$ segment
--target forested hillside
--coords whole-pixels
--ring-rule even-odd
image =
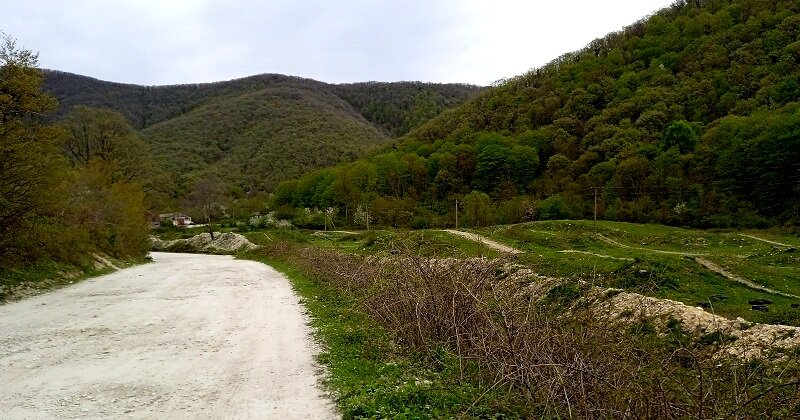
[[[407,135],[393,151],[281,184],[276,192],[277,204],[299,207],[368,207],[378,223],[390,225],[452,225],[456,200],[460,202],[462,223],[478,225],[548,218],[592,217],[596,200],[599,219],[713,226],[798,223],[800,216],[800,2],[784,0],[701,0],[683,1],[591,43],[582,50],[564,55],[547,65],[496,85],[463,105],[447,111]]]
[[[220,99],[198,107],[185,114],[151,126],[141,131],[152,146],[155,160],[178,181],[187,173],[197,176],[214,174],[231,186],[239,188],[246,192],[271,191],[278,181],[299,177],[310,169],[335,165],[344,161],[354,160],[388,141],[386,135],[355,113],[339,98],[320,90],[284,87],[270,87],[236,96]]]
[[[367,82],[363,83],[332,85],[333,91],[350,104],[371,122],[377,125],[395,137],[399,137],[420,126],[443,111],[460,104],[474,95],[478,90],[477,86],[462,84],[439,84],[415,82],[403,82],[389,83]]]
[[[62,117],[77,105],[115,110],[123,115],[140,131],[152,149],[154,158],[166,171],[160,182],[154,183],[163,198],[187,197],[197,180],[210,177],[223,183],[233,195],[252,194],[272,190],[278,181],[294,178],[312,170],[350,161],[369,153],[395,135],[405,134],[447,108],[464,101],[479,90],[477,86],[428,84],[413,82],[334,85],[303,78],[271,74],[260,75],[223,82],[169,86],[142,86],[107,82],[63,72],[48,71],[44,88],[60,101],[54,118]]]

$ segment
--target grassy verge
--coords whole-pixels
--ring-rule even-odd
[[[333,249],[360,255],[371,255],[392,250],[398,242],[417,244],[420,252],[430,256],[443,257],[469,258],[476,257],[498,257],[500,253],[475,242],[440,231],[430,230],[407,231],[403,230],[380,230],[345,232],[331,232],[292,230],[274,230],[270,231],[251,231],[242,233],[254,244],[269,246],[279,242],[284,241],[318,247],[325,249]]]
[[[89,278],[107,274],[116,270],[111,267],[105,266],[101,267],[97,266],[92,262],[81,265],[72,264],[45,259],[9,268],[0,268],[0,303],[8,302],[43,293],[50,290],[60,288]],[[111,261],[118,267],[123,267],[147,261],[143,258],[134,260],[115,260]]]
[[[678,321],[668,323],[665,330],[643,318],[639,323],[617,323],[597,318],[591,310],[580,305],[581,286],[555,288],[540,296],[528,289],[528,279],[506,274],[503,260],[426,258],[407,248],[375,256],[354,255],[313,245],[279,242],[247,256],[286,272],[312,317],[312,325],[325,348],[319,359],[329,373],[327,385],[345,418],[514,418],[617,417],[629,412],[630,417],[723,417],[741,413],[745,418],[758,415],[790,417],[799,414],[797,351],[781,352],[764,360],[745,361],[723,357],[723,346],[732,338],[721,336],[689,337]]]
[[[326,384],[344,418],[392,418],[405,419],[430,418],[521,418],[525,407],[514,394],[502,389],[489,389],[492,385],[464,380],[458,361],[445,348],[431,348],[424,352],[407,350],[396,344],[388,333],[362,311],[354,298],[331,286],[321,277],[299,261],[286,256],[277,256],[262,252],[244,254],[243,257],[267,263],[287,276],[309,312],[316,337],[323,344],[323,350],[318,359],[328,372]]]

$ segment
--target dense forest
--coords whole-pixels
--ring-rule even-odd
[[[199,179],[212,179],[233,198],[251,197],[271,191],[279,181],[295,178],[311,170],[351,161],[376,151],[380,146],[388,144],[392,136],[404,134],[451,106],[465,101],[480,89],[475,86],[454,84],[448,85],[413,82],[344,84],[334,85],[303,78],[272,74],[259,75],[223,82],[169,86],[143,86],[106,82],[83,76],[48,70],[44,88],[57,98],[61,104],[52,118],[62,118],[77,106],[111,109],[123,115],[139,131],[152,150],[152,157],[163,172],[157,182],[152,183],[157,199],[149,200],[152,206],[162,209],[174,208],[190,195]]]
[[[280,184],[273,195],[283,214],[291,215],[291,208],[359,209],[378,224],[416,227],[454,225],[457,201],[462,225],[472,226],[540,219],[593,217],[615,220],[701,226],[750,226],[800,222],[800,40],[800,2],[783,0],[682,0],[619,31],[593,41],[582,50],[566,54],[542,67],[500,83],[462,105],[446,111],[402,138],[393,150]],[[319,225],[320,218],[305,219]]]
[[[75,109],[64,121],[57,123],[46,122],[45,116],[56,109],[56,99],[42,91],[44,73],[37,68],[38,57],[30,51],[17,47],[14,38],[2,35],[0,47],[0,271],[38,261],[58,261],[81,267],[92,266],[94,254],[101,253],[119,258],[143,257],[148,247],[144,200],[143,179],[148,167],[146,145],[124,118],[114,112],[89,108]],[[0,286],[0,300],[6,291]]]

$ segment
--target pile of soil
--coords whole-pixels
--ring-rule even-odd
[[[699,307],[690,306],[678,301],[649,297],[634,293],[610,289],[598,290],[593,295],[595,307],[599,315],[611,322],[631,323],[646,320],[651,321],[662,332],[666,327],[671,318],[680,322],[680,327],[688,333],[699,336],[706,336],[717,333],[726,338],[723,345],[726,353],[745,359],[764,356],[767,349],[786,349],[800,347],[800,327],[751,323],[741,318],[733,320],[713,314]]]
[[[181,239],[166,241],[153,237],[151,239],[153,250],[160,251],[201,252],[223,252],[223,253],[253,250],[259,248],[242,235],[235,233],[223,233],[215,232],[213,241],[210,233],[202,233],[187,239]]]

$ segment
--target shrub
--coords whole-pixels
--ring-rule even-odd
[[[462,260],[425,258],[413,252],[417,245],[404,247],[400,243],[392,256],[361,257],[318,248],[295,248],[284,244],[265,249],[304,267],[315,278],[358,300],[361,309],[388,331],[407,352],[431,355],[431,360],[439,360],[434,353],[446,352],[457,359],[460,378],[484,384],[489,389],[500,386],[517,391],[529,409],[529,417],[623,417],[644,418],[758,416],[790,417],[800,415],[800,401],[796,398],[800,385],[800,370],[796,364],[761,361],[738,362],[727,358],[715,344],[730,340],[723,334],[709,334],[696,343],[687,339],[678,321],[668,322],[669,335],[659,337],[653,324],[645,319],[628,330],[596,316],[589,307],[543,305],[541,301],[571,301],[581,295],[577,284],[567,283],[550,289],[545,296],[537,296],[524,276],[517,276],[505,261],[477,259]]]

